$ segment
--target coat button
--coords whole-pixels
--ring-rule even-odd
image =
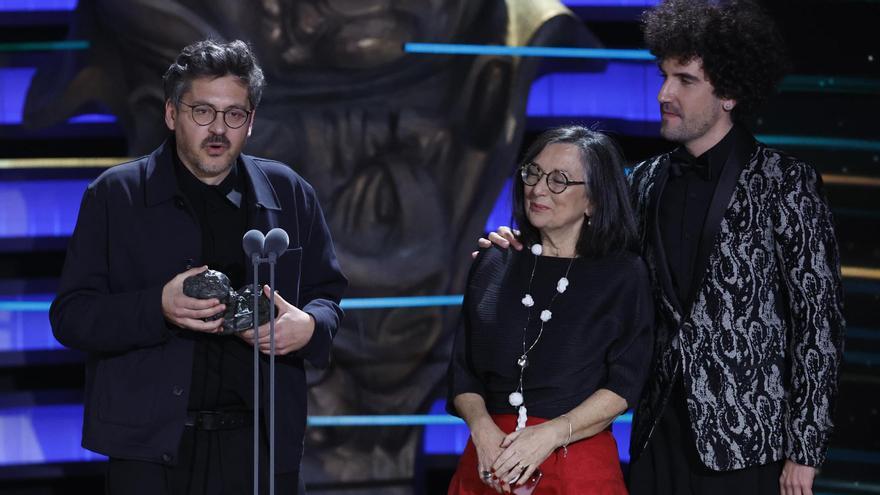
[[[167,453],[163,453],[161,456],[162,461],[165,462],[169,462],[172,460],[172,456],[171,455]]]
[[[177,396],[181,396],[183,393],[183,388],[177,385],[175,385],[172,389],[172,391],[173,395]]]

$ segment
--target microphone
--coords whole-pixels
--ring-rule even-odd
[[[258,230],[252,228],[243,236],[242,245],[244,252],[253,264],[252,303],[252,319],[254,336],[258,334],[259,314],[259,302],[260,289],[258,283],[258,269],[265,243],[265,235]],[[253,425],[259,425],[259,365],[258,346],[253,344],[253,417]],[[259,490],[258,480],[259,472],[259,428],[254,427],[253,438],[253,482],[254,488],[252,493],[257,494]],[[269,441],[275,441],[271,436]]]
[[[283,255],[289,245],[289,236],[282,228],[272,228],[265,237],[265,242],[263,246],[263,254],[268,257],[270,263],[274,263],[277,258]]]
[[[269,374],[269,455],[268,463],[269,469],[269,495],[274,495],[275,465],[275,350],[275,304],[269,303],[269,331],[270,341]],[[274,228],[267,233],[263,247],[263,254],[268,259],[269,265],[270,287],[273,300],[274,299],[275,289],[275,264],[277,260],[286,250],[289,244],[289,236],[282,228]],[[256,448],[258,443],[256,426],[254,430],[255,440],[255,460],[258,456]],[[255,396],[255,405],[259,403]],[[254,473],[258,472],[255,465]],[[256,418],[254,424],[259,424]],[[257,376],[255,371],[255,383]]]
[[[242,243],[243,249],[248,258],[253,261],[254,256],[258,257],[262,254],[264,247],[265,237],[259,230],[253,229],[247,232],[243,237]]]

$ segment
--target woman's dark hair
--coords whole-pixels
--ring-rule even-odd
[[[637,241],[635,223],[624,173],[624,160],[621,150],[612,138],[605,134],[580,126],[566,126],[545,131],[529,147],[520,166],[531,162],[550,144],[571,144],[579,150],[585,179],[585,192],[594,206],[590,222],[583,222],[576,249],[579,256],[600,256],[635,249]],[[528,245],[541,242],[540,233],[530,222],[525,211],[524,183],[517,170],[513,190],[513,215],[520,232],[520,240]]]
[[[163,79],[165,98],[177,106],[180,102],[182,95],[189,91],[192,80],[203,77],[216,78],[232,75],[238,77],[248,88],[248,98],[252,108],[255,109],[259,103],[265,83],[264,75],[247,43],[237,40],[227,43],[222,43],[212,40],[205,40],[191,44],[184,48],[165,73]]]
[[[733,120],[742,121],[755,111],[789,69],[789,65],[783,40],[771,18],[752,0],[665,0],[657,8],[646,11],[642,19],[646,46],[659,61],[671,59],[686,63],[699,58],[717,97],[736,100],[737,104],[732,113]]]

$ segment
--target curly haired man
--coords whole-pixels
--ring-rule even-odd
[[[657,311],[654,370],[636,412],[631,447],[630,489],[633,494],[811,494],[816,469],[824,460],[832,423],[844,329],[839,259],[831,215],[818,173],[803,161],[756,141],[741,123],[773,89],[787,67],[782,42],[771,19],[751,1],[668,0],[643,16],[646,44],[657,58],[664,81],[659,93],[662,137],[681,145],[675,150],[637,165],[631,177],[631,191],[639,220],[643,251],[653,282]]]

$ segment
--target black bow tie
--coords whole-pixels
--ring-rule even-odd
[[[670,173],[675,177],[679,177],[686,173],[692,172],[698,175],[702,179],[707,181],[711,180],[711,169],[709,165],[708,160],[705,154],[698,158],[694,157],[683,148],[679,148],[670,155]]]

